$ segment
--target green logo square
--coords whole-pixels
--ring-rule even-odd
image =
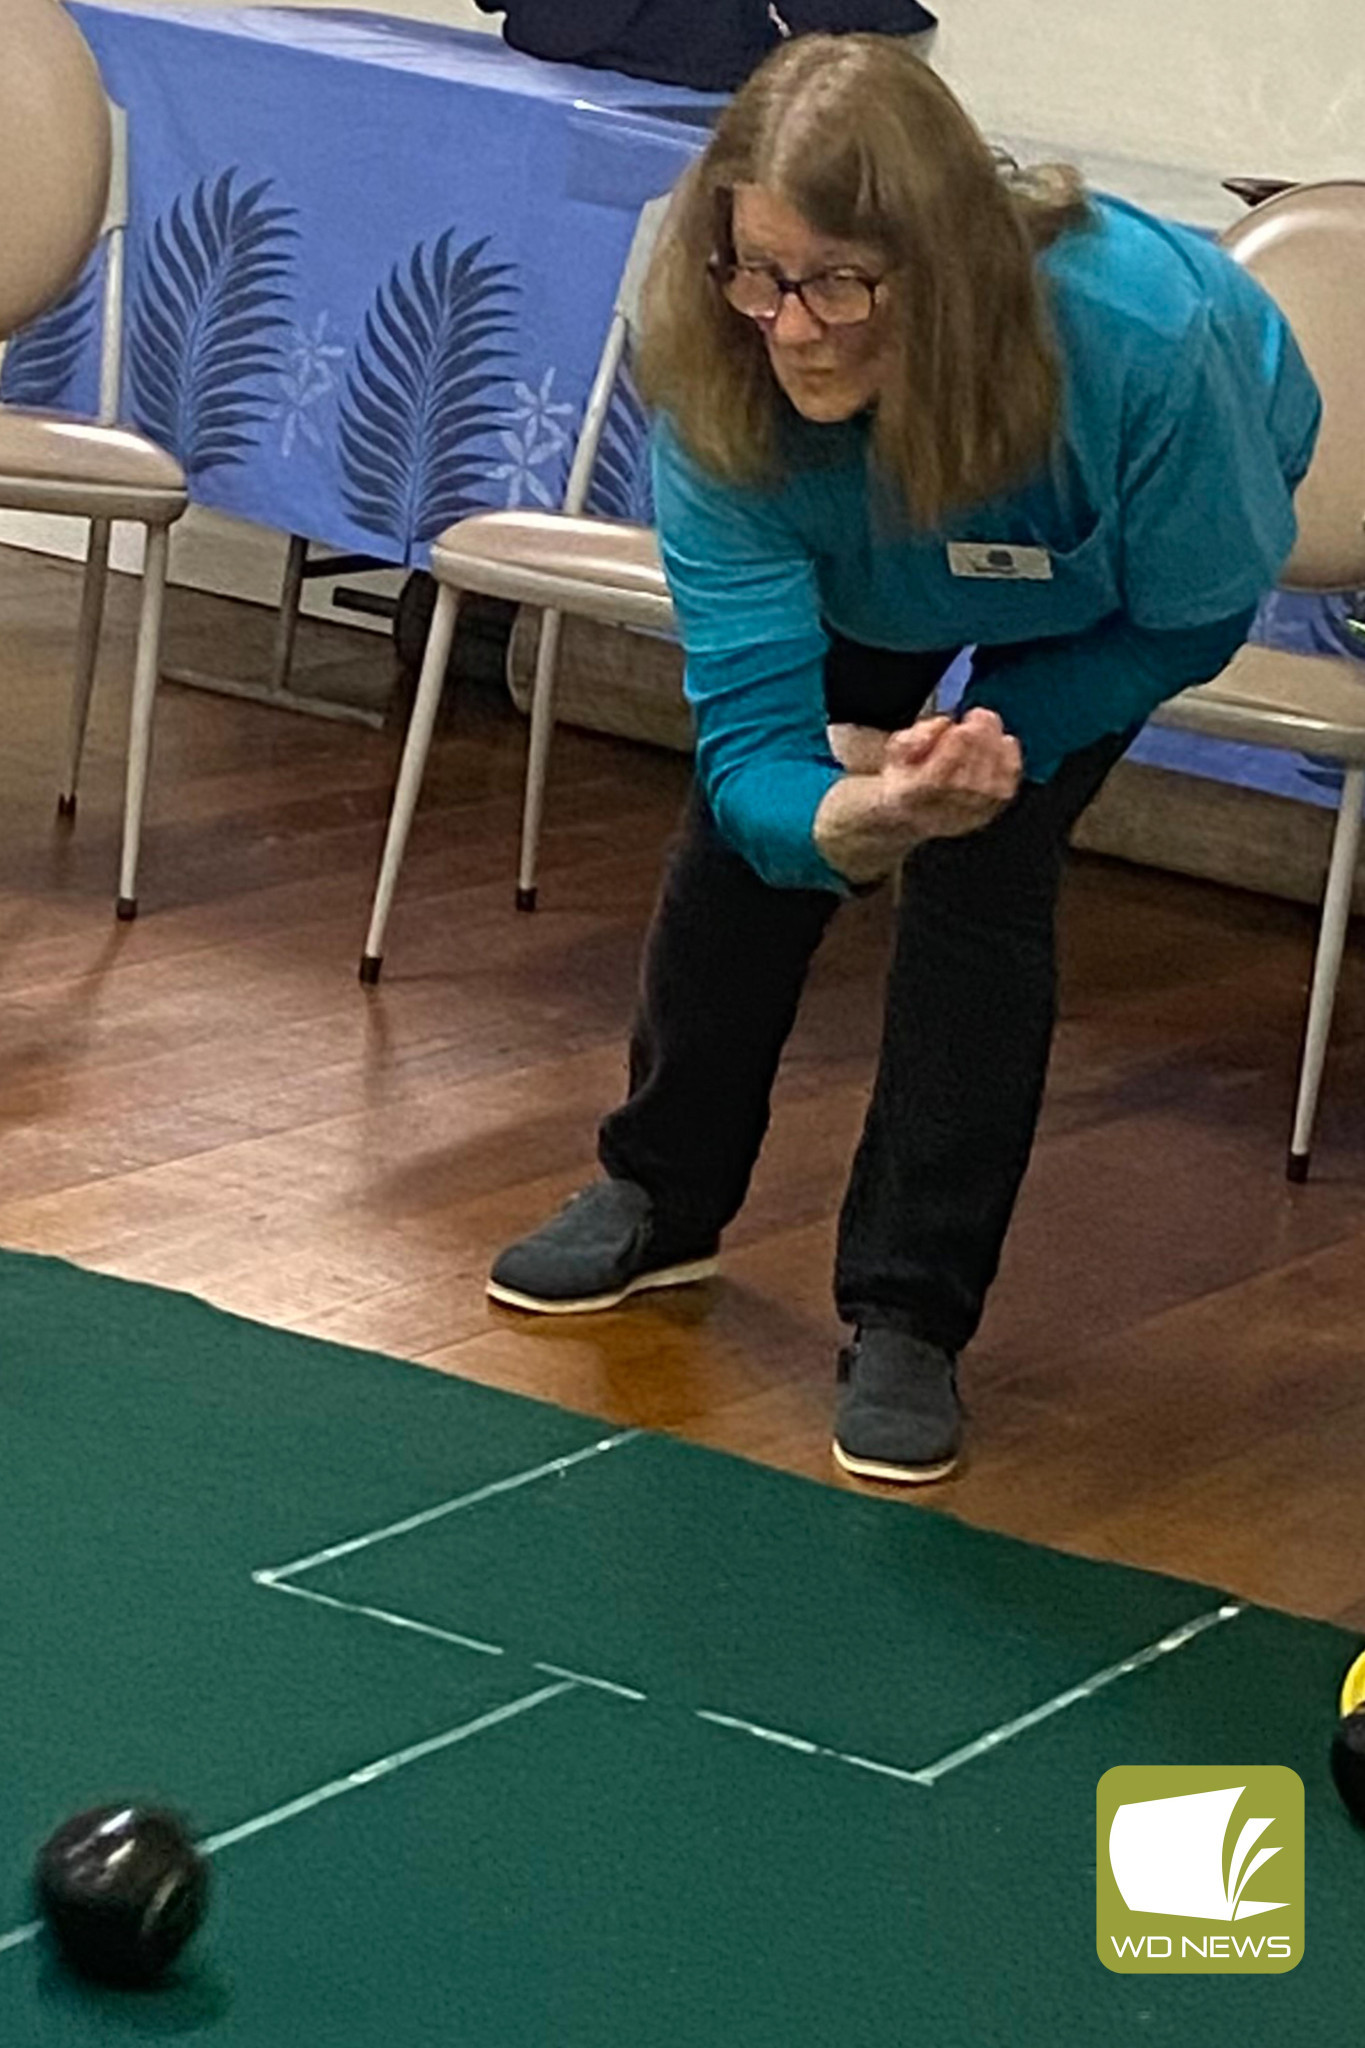
[[[1298,1774],[1280,1765],[1250,1767],[1122,1766],[1108,1770],[1097,1787],[1097,1951],[1106,1969],[1129,1974],[1274,1974],[1293,1969],[1303,1957],[1305,1936],[1304,1790]]]

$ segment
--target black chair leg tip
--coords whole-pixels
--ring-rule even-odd
[[[379,983],[382,961],[382,956],[366,954],[362,956],[359,971],[359,980],[363,986],[375,986]]]
[[[536,887],[525,888],[518,886],[516,893],[516,909],[521,912],[534,912],[537,906],[538,891]]]
[[[76,794],[59,794],[57,802],[57,814],[60,819],[72,819],[76,816],[77,802]]]
[[[138,909],[137,898],[119,897],[116,904],[116,917],[121,922],[130,922],[136,919]]]
[[[1301,1154],[1290,1152],[1287,1162],[1286,1177],[1289,1182],[1295,1184],[1305,1184],[1309,1175],[1310,1155],[1306,1153]]]

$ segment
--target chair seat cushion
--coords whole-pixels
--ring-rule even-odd
[[[439,581],[457,588],[656,631],[672,631],[673,611],[654,532],[642,526],[596,518],[518,511],[475,515],[446,530],[434,544],[430,568]]]
[[[1216,679],[1183,692],[1158,710],[1155,722],[1180,729],[1272,747],[1314,753],[1349,762],[1365,760],[1365,666],[1346,656],[1304,654],[1248,643]]]
[[[0,407],[0,501],[7,509],[66,512],[84,516],[126,518],[162,525],[178,517],[186,505],[186,479],[174,457],[140,434],[121,428],[98,426],[74,417]]]

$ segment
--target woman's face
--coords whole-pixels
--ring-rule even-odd
[[[849,419],[876,401],[887,368],[888,342],[885,314],[880,300],[869,319],[853,326],[827,326],[814,317],[794,292],[783,294],[776,317],[759,323],[776,380],[797,411],[805,418],[825,424]],[[733,200],[732,233],[736,263],[767,268],[786,280],[806,280],[827,271],[854,270],[875,281],[886,272],[886,260],[875,247],[821,235],[779,195],[759,185],[738,186]]]

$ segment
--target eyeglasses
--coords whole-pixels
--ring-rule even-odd
[[[875,310],[883,280],[851,268],[828,269],[797,280],[785,277],[770,266],[726,263],[715,257],[707,267],[729,305],[743,316],[761,323],[775,322],[788,295],[794,295],[812,318],[826,327],[853,327],[867,322]]]

